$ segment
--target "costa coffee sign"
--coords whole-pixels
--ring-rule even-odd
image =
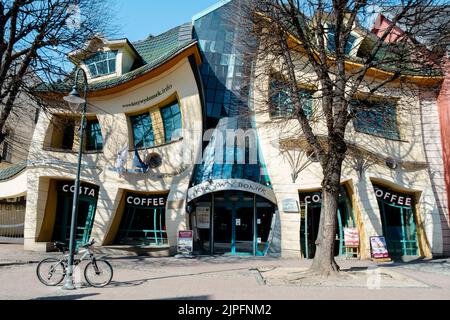
[[[167,195],[144,195],[128,194],[126,198],[126,204],[129,205],[142,207],[146,208],[153,207],[165,207],[167,202]]]
[[[95,198],[99,197],[98,196],[98,188],[92,187],[94,186],[85,185],[81,185],[79,189],[79,195],[84,196]],[[62,183],[61,188],[62,192],[67,193],[73,194],[75,191],[75,185],[72,183]]]
[[[382,201],[390,203],[397,206],[410,207],[412,207],[413,203],[413,200],[411,196],[409,196],[391,191],[380,189],[382,188],[375,188],[375,193],[377,198]]]

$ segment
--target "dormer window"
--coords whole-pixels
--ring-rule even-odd
[[[96,54],[85,61],[85,63],[90,72],[91,78],[95,78],[115,73],[116,71],[116,59],[118,51],[111,51],[101,52]]]
[[[333,53],[337,52],[336,51],[336,47],[335,38],[336,30],[334,26],[330,26],[326,29],[327,31],[327,38],[328,50]],[[350,34],[348,41],[346,44],[344,54],[346,55],[350,55],[356,41],[356,37],[354,35]]]

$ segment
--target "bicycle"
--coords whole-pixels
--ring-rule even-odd
[[[90,286],[97,288],[102,288],[108,285],[112,281],[113,275],[113,269],[110,263],[103,259],[96,259],[90,248],[94,245],[95,241],[94,240],[81,246],[79,250],[77,250],[76,255],[81,255],[81,257],[74,260],[74,266],[78,266],[82,261],[89,260],[91,261],[85,266],[84,273],[85,279]],[[69,249],[63,242],[55,242],[54,245],[56,249],[62,253],[62,257],[60,259],[54,258],[47,258],[39,262],[36,270],[37,276],[41,283],[47,286],[56,286],[60,284],[65,277],[68,266],[68,260],[69,254],[65,254]],[[97,279],[102,277],[104,277],[105,281],[97,281]]]

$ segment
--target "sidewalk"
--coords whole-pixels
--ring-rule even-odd
[[[387,263],[378,265],[371,261],[365,261],[338,259],[338,263],[344,271],[341,277],[324,280],[320,280],[303,277],[302,272],[311,265],[311,261],[294,259],[258,258],[248,258],[228,256],[208,256],[189,259],[133,257],[107,257],[114,269],[113,282],[107,288],[99,289],[87,287],[81,274],[77,278],[78,291],[70,292],[64,291],[59,287],[45,287],[38,280],[35,273],[36,267],[34,263],[47,256],[55,255],[23,251],[20,245],[0,245],[0,299],[13,300],[31,299],[46,300],[93,300],[97,299],[106,300],[133,299],[218,300],[284,300],[345,299],[343,300],[366,299],[450,299],[450,259],[426,261],[414,261],[407,263]]]

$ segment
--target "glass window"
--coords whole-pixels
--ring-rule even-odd
[[[293,115],[294,111],[294,107],[292,102],[288,88],[286,88],[286,84],[280,80],[274,79],[271,82],[271,108],[270,113],[273,118],[289,117]],[[306,89],[299,89],[298,93],[303,110],[308,119],[311,119],[313,113],[314,103],[314,97],[313,99],[314,92]]]
[[[397,123],[397,113],[395,104],[388,101],[361,101],[353,100],[351,104],[361,110],[356,111],[356,116],[353,122],[356,131],[363,133],[370,134],[390,139],[400,140],[400,135]]]
[[[103,148],[103,139],[100,125],[98,120],[88,120],[87,123],[86,136],[87,134],[86,143],[86,151],[101,151]]]
[[[128,193],[126,197],[127,200],[119,229],[115,240],[115,244],[126,245],[155,246],[167,246],[168,240],[166,229],[165,204],[167,200],[167,196],[145,196]]]
[[[92,78],[98,77],[116,72],[116,63],[117,51],[108,51],[104,52],[98,53],[92,57],[86,60],[85,63],[88,68]]]
[[[180,133],[179,131],[182,127],[182,119],[179,103],[175,102],[165,107],[161,108],[161,113],[163,121],[164,128],[165,134],[165,140],[167,144],[175,139],[180,137]]]
[[[130,117],[131,127],[132,125],[134,144],[135,148],[149,148],[154,146],[154,134],[153,130],[152,121],[149,113],[145,113],[140,115]]]
[[[75,124],[75,121],[70,119],[65,119],[63,122],[64,127],[63,128],[63,133],[61,149],[68,150],[72,150],[74,145]]]
[[[334,53],[335,51],[336,53],[335,33],[336,33],[335,28],[334,26],[331,26],[327,28],[327,46],[329,51]],[[349,55],[350,54],[356,40],[356,37],[350,34],[348,42],[346,44],[344,54]]]

